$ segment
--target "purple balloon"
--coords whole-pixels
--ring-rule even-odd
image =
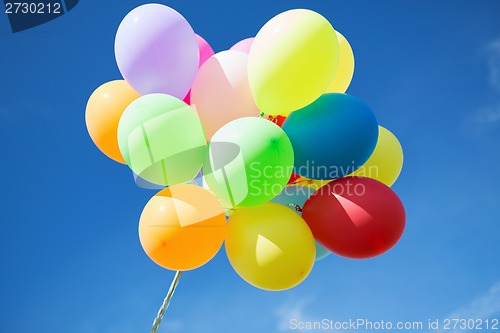
[[[192,28],[184,17],[172,8],[159,4],[146,4],[133,9],[122,21],[118,29],[115,40],[115,55],[118,67],[125,80],[137,91],[143,95],[153,93],[162,93],[172,95],[180,99],[184,98],[190,89],[197,72],[199,61],[199,52],[197,38]]]

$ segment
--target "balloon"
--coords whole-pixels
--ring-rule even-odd
[[[287,207],[291,209],[301,216],[302,216],[302,208],[307,199],[315,192],[315,189],[305,186],[297,186],[293,187],[287,187],[279,194],[274,198],[271,201]],[[326,249],[319,243],[315,240],[316,250],[316,261],[320,260],[324,258],[331,253]]]
[[[248,54],[250,51],[251,46],[254,40],[253,36],[252,38],[247,38],[240,41],[231,47],[230,50],[240,51]]]
[[[164,185],[160,185],[152,183],[144,179],[132,172],[133,174],[135,184],[139,187],[144,189],[153,190],[161,190],[166,188],[166,186]],[[201,171],[200,171],[192,181],[186,182],[189,184],[200,186],[208,190],[208,188],[203,187],[203,175]]]
[[[135,184],[139,187],[144,189],[153,190],[161,190],[165,188],[167,186],[163,185],[159,185],[154,183],[152,183],[142,178],[136,174],[132,172],[133,174]]]
[[[369,178],[357,177],[346,177],[329,183],[313,194],[306,202],[302,211],[303,217],[311,229],[315,238],[327,249],[337,254],[348,258],[363,259],[377,256],[387,251],[395,245],[403,234],[405,227],[405,211],[403,205],[397,195],[388,187],[382,183]]]
[[[304,9],[294,9],[279,14],[266,23],[254,39],[249,55],[248,68],[250,86],[257,105],[261,111],[271,115],[286,115],[295,110],[302,108],[316,100],[327,88],[332,80],[338,65],[339,53],[338,41],[334,30],[330,23],[318,13]]]
[[[302,109],[294,112],[286,119],[282,127],[289,137],[293,145],[295,156],[295,167],[294,172],[304,177],[312,179],[327,180],[342,177],[353,172],[368,160],[376,145],[378,134],[378,127],[376,119],[373,113],[365,103],[355,97],[345,94],[329,93],[323,95],[313,103]]]
[[[381,126],[379,126],[379,134],[377,144],[372,154],[365,164],[353,173],[350,175],[355,176],[366,177],[378,180],[379,181],[390,187],[395,183],[402,169],[403,163],[403,151],[400,143],[393,133]]]
[[[200,56],[198,68],[200,68],[213,54],[214,56],[214,52],[212,48],[205,39],[204,39],[200,36],[196,34]],[[190,104],[191,102],[190,96],[191,94],[191,89],[183,100],[186,104]]]
[[[268,116],[268,120],[269,120],[273,122],[279,126],[282,127],[283,124],[286,119],[286,117],[279,115],[275,117],[270,115]]]
[[[200,36],[196,34],[197,42],[198,42],[199,56],[199,61],[198,68],[200,68],[210,57],[214,55],[214,52],[212,48],[206,40]]]
[[[332,92],[345,93],[351,82],[354,72],[354,57],[352,49],[349,43],[345,37],[337,31],[336,31],[339,43],[339,66],[326,92]]]
[[[139,225],[139,236],[142,247],[151,260],[163,267],[172,270],[184,271],[198,268],[212,259],[220,249],[225,238],[227,230],[225,214],[217,199],[208,191],[195,185],[182,184],[172,186],[157,193],[146,205],[141,215]]]
[[[203,167],[204,177],[210,189],[221,201],[224,207],[229,208],[237,206],[255,206],[268,201],[282,191],[290,177],[293,166],[293,150],[289,139],[280,127],[273,123],[262,118],[252,117],[245,117],[233,121],[225,125],[215,134],[210,142],[208,155]]]
[[[128,83],[141,94],[160,93],[169,94],[181,99],[185,97],[189,90],[196,74],[198,67],[200,55],[195,33],[189,24],[178,12],[171,8],[160,4],[146,4],[133,9],[122,21],[117,32],[115,42],[115,56],[120,72]]]
[[[240,208],[230,216],[228,223],[228,231],[225,246],[228,258],[235,271],[246,281],[254,286],[265,290],[278,291],[291,288],[302,282],[312,270],[315,258],[315,250],[314,239],[307,225],[301,217],[289,209],[275,203],[267,203],[258,206]]]
[[[301,217],[301,211],[305,202],[316,190],[310,188],[306,186],[296,186],[294,187],[287,187],[274,198],[270,201],[280,204],[289,208],[297,212]]]
[[[114,80],[106,83],[97,88],[90,97],[86,107],[85,119],[88,132],[95,145],[108,157],[120,163],[125,163],[118,146],[117,137],[118,124],[121,116],[124,111],[129,104],[140,96],[137,92],[132,89],[124,80]]]
[[[293,182],[289,182],[287,186],[293,187],[296,186],[304,186],[317,190],[323,186],[327,184],[333,180],[316,180],[303,177],[299,176],[295,174],[298,178],[295,178]]]
[[[287,184],[287,186],[293,184],[294,184],[301,178],[302,178],[301,176],[296,174],[292,172],[291,176]]]
[[[320,244],[319,242],[315,240],[316,250],[316,252],[315,261],[319,261],[325,258],[331,254],[331,252]]]
[[[192,180],[200,170],[206,150],[206,140],[200,120],[194,111],[182,101],[172,96],[163,94],[149,94],[139,98],[129,105],[123,114],[119,123],[118,132],[118,141],[120,150],[126,162],[133,171],[142,178],[152,183],[170,186]]]
[[[204,127],[207,138],[210,139],[217,130],[227,123],[235,119],[248,116],[259,116],[259,111],[255,104],[249,87],[247,67],[248,55],[237,51],[223,51],[210,58],[200,69],[193,84],[191,92],[191,104],[198,114]]]

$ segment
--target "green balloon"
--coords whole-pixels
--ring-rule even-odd
[[[292,145],[285,132],[278,126],[272,122],[262,118],[252,117],[245,117],[233,121],[225,125],[216,132],[209,143],[209,152],[204,163],[203,169],[205,180],[209,188],[221,201],[224,207],[249,206],[259,205],[270,200],[280,193],[286,185],[293,169],[294,157]]]
[[[186,182],[192,180],[200,170],[202,165],[207,146],[203,127],[195,111],[185,103],[175,97],[164,94],[149,94],[141,97],[130,104],[124,112],[120,120],[118,128],[118,142],[121,154],[126,162],[133,172],[151,183],[168,186]]]

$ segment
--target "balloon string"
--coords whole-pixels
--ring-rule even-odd
[[[156,333],[159,326],[163,318],[164,314],[166,310],[170,304],[171,299],[173,296],[179,282],[182,273],[181,271],[177,271],[171,284],[168,292],[164,300],[162,305],[159,310],[155,319],[152,326],[151,333]]]

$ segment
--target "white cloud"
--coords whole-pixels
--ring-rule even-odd
[[[489,76],[490,84],[500,93],[500,38],[488,44],[486,49],[488,61],[489,71]]]
[[[486,108],[484,108],[478,111],[476,115],[476,121],[482,124],[495,124],[499,122],[500,122],[500,104],[497,105],[492,107]]]
[[[475,110],[464,117],[460,125],[461,130],[473,136],[480,136],[487,133],[496,128],[500,123],[500,101],[499,101]],[[489,84],[500,94],[500,38],[499,38],[489,43],[482,51],[488,67]]]
[[[470,135],[475,136],[480,136],[498,128],[500,124],[500,103],[489,107],[485,107],[477,110],[476,112],[469,115],[464,119],[461,125],[462,130]]]
[[[468,304],[459,308],[446,317],[449,319],[487,319],[492,317],[492,316],[500,313],[500,281],[497,281],[487,292],[479,296]],[[471,332],[474,330],[464,330],[458,328],[454,330],[447,330],[433,331],[433,333],[443,332],[450,333],[460,333]]]
[[[277,309],[275,314],[278,319],[278,324],[277,322],[279,332],[289,332],[293,331],[290,327],[291,320],[295,320],[298,322],[306,322],[315,321],[310,314],[306,313],[306,307],[314,301],[310,298],[305,298],[298,300],[290,300],[283,304]]]

